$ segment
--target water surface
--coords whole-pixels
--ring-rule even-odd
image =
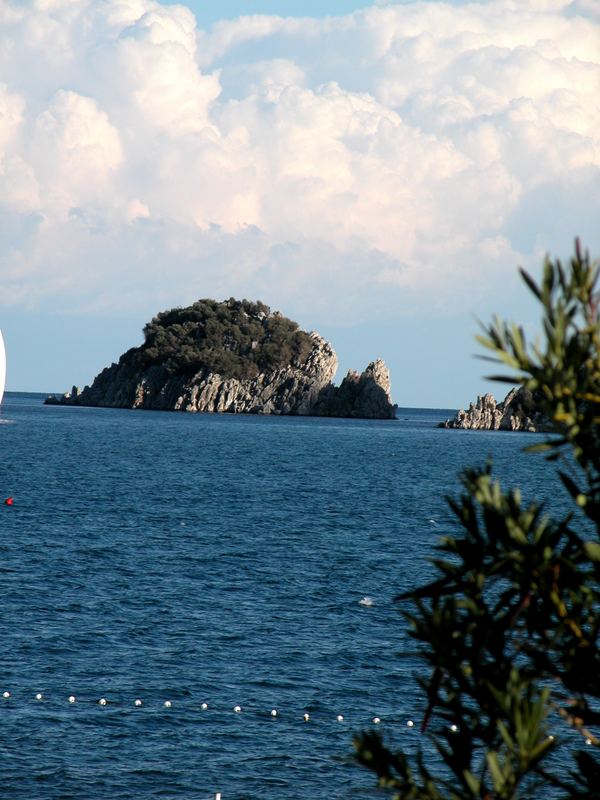
[[[0,584],[2,593],[0,690],[12,693],[0,706],[0,749],[3,789],[9,798],[99,798],[129,800],[157,797],[207,800],[220,790],[223,800],[371,797],[372,777],[343,759],[351,752],[351,736],[380,716],[386,736],[407,747],[415,745],[418,727],[406,728],[407,719],[419,720],[423,710],[410,663],[397,657],[406,646],[406,632],[393,596],[428,578],[428,559],[438,536],[452,525],[443,495],[457,490],[457,470],[493,455],[500,475],[561,507],[562,495],[548,488],[548,467],[541,459],[521,454],[527,434],[445,431],[433,426],[452,412],[401,408],[397,422],[187,414],[43,406],[37,396],[7,394],[0,417],[0,495],[14,497],[13,507],[0,507]]]

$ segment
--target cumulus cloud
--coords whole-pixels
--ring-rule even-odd
[[[307,19],[255,16],[220,22],[205,32],[185,6],[164,6],[154,0],[3,0],[0,4],[0,200],[2,304],[107,311],[190,302],[198,296],[256,295],[297,314],[308,308],[334,309],[338,316],[433,296],[441,309],[473,302],[463,289],[480,279],[478,292],[499,291],[516,263],[537,262],[544,248],[566,252],[577,232],[594,248],[600,248],[600,20],[593,4],[583,0],[508,0],[460,5],[444,2],[380,3],[341,18]],[[574,225],[565,238],[565,219]]]

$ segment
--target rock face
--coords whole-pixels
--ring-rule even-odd
[[[550,420],[537,409],[534,397],[529,391],[521,387],[510,391],[502,402],[497,403],[490,393],[478,397],[476,402],[470,404],[468,410],[459,410],[454,419],[440,423],[439,427],[455,429],[494,430],[537,432],[552,431],[553,427]]]
[[[169,363],[148,363],[149,343],[127,351],[118,362],[103,370],[90,385],[81,390],[74,387],[71,392],[47,398],[47,404],[204,412],[361,417],[391,419],[395,417],[395,407],[391,404],[389,372],[380,359],[370,364],[362,374],[350,371],[338,389],[331,383],[337,368],[337,357],[331,345],[316,333],[305,334],[305,348],[271,369],[264,369],[246,377],[227,376],[207,366],[189,372],[169,370]],[[184,345],[201,340],[202,334],[189,328]],[[270,318],[261,311],[257,318],[262,322]],[[227,332],[224,348],[232,346]],[[239,360],[235,368],[240,370]],[[253,340],[251,347],[257,349]],[[216,304],[217,313],[221,304]]]
[[[207,369],[200,370],[189,378],[179,375],[169,375],[163,367],[154,365],[140,373],[127,354],[117,363],[102,371],[90,386],[80,390],[75,389],[59,398],[48,398],[47,403],[56,402],[67,405],[94,406],[199,412],[216,412],[309,415],[322,389],[330,384],[337,368],[337,358],[332,346],[316,334],[311,334],[313,346],[304,364],[292,363],[288,366],[248,379],[228,378]]]
[[[395,419],[395,406],[391,403],[389,371],[383,361],[379,359],[368,365],[365,371],[360,374],[353,370],[349,370],[340,387],[328,386],[322,391],[312,413],[322,416],[349,417],[379,419]]]

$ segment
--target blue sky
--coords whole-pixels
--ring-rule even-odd
[[[590,0],[384,3],[161,3],[156,0],[72,0],[50,4],[21,0],[10,3],[2,22],[0,116],[0,322],[8,352],[7,389],[55,392],[86,383],[127,349],[140,343],[143,325],[158,311],[203,297],[260,299],[329,339],[340,357],[339,380],[349,368],[363,369],[370,360],[382,356],[390,366],[394,399],[402,406],[460,407],[484,391],[504,392],[483,379],[488,367],[474,357],[476,318],[487,320],[494,312],[523,321],[529,334],[536,330],[537,313],[517,279],[518,264],[537,274],[545,253],[567,257],[577,234],[596,256],[600,256],[600,50],[600,12]]]
[[[221,0],[217,3],[200,0],[194,0],[185,4],[194,12],[198,23],[201,27],[209,26],[222,19],[234,19],[244,15],[262,14],[289,17],[306,17],[341,16],[374,4],[367,2],[362,2],[355,0],[337,0],[333,2],[315,2],[315,0],[264,0],[260,2],[235,2],[231,0]],[[177,5],[174,1],[169,0],[168,5]]]

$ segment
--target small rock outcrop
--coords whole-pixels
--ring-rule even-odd
[[[502,402],[497,403],[493,395],[489,393],[478,397],[476,402],[471,404],[467,410],[460,409],[453,419],[449,419],[439,424],[439,427],[454,429],[518,431],[533,432],[545,432],[553,430],[552,424],[548,417],[541,413],[531,392],[522,387],[511,390]]]
[[[372,362],[362,374],[350,371],[339,388],[332,383],[337,367],[337,357],[331,345],[318,334],[301,331],[295,323],[260,303],[231,300],[220,303],[204,299],[187,308],[163,312],[144,328],[145,340],[141,347],[131,349],[98,375],[90,386],[47,398],[46,404],[203,412],[361,417],[390,419],[395,417],[395,408],[391,402],[389,373],[383,361]]]

